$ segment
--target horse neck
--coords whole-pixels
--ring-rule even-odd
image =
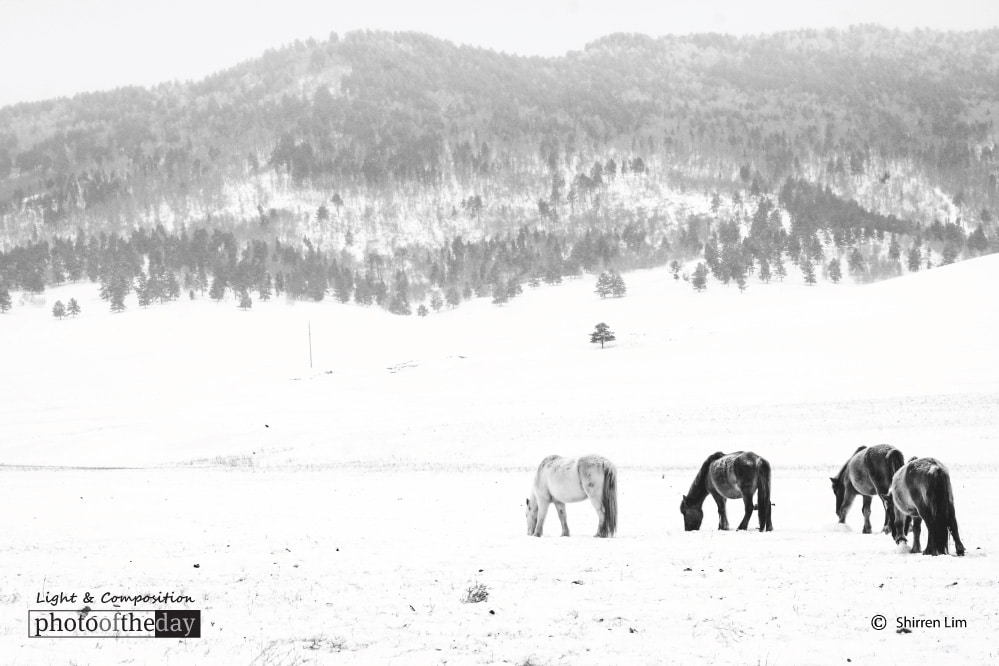
[[[837,485],[841,485],[846,489],[851,485],[848,470],[850,464],[856,455],[867,448],[866,446],[861,446],[851,456],[843,466],[837,476],[835,477]]]
[[[848,469],[852,456],[847,462],[841,469],[839,473],[834,478],[837,486],[847,487],[849,479]]]
[[[709,470],[711,463],[718,458],[714,456],[707,459],[702,465],[690,487],[686,496],[688,505],[699,506],[703,503],[708,494],[708,488]]]

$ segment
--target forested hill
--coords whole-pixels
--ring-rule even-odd
[[[904,251],[919,246],[932,224],[941,258],[948,243],[950,260],[994,246],[999,167],[994,118],[999,112],[999,31],[952,33],[929,31],[901,32],[864,25],[843,31],[801,31],[749,37],[611,35],[559,58],[522,57],[465,47],[420,34],[360,32],[290,45],[197,82],[99,92],[0,109],[0,250],[103,234],[128,235],[161,226],[160,234],[198,228],[229,233],[241,242],[276,241],[327,253],[346,253],[361,263],[372,256],[395,260],[400,247],[438,249],[465,240],[514,237],[523,230],[556,235],[566,259],[576,240],[594,233],[627,250],[627,229],[647,246],[631,264],[697,257],[726,221],[748,238],[750,219],[761,210],[807,251],[849,250],[856,239],[884,241],[884,232],[900,235]],[[614,263],[612,251],[590,264]],[[864,256],[874,262],[875,247],[863,247]],[[5,281],[16,286],[8,259]],[[527,280],[529,270],[506,278]]]

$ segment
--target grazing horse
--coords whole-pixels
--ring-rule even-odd
[[[547,457],[541,462],[535,475],[531,493],[526,503],[527,534],[542,537],[543,526],[549,504],[555,505],[561,524],[563,537],[569,536],[565,504],[589,499],[597,513],[599,518],[597,537],[609,537],[615,534],[617,525],[616,468],[612,462],[600,456],[593,455],[576,458],[569,458],[553,455]]]
[[[725,507],[726,499],[743,499],[746,514],[737,529],[746,530],[754,508],[758,508],[759,531],[772,531],[771,510],[771,471],[769,462],[754,453],[741,451],[725,455],[721,452],[714,453],[704,461],[687,494],[682,497],[680,510],[684,518],[685,531],[699,530],[703,519],[702,504],[709,493],[714,499],[718,508],[720,530],[729,530]],[[758,492],[758,502],[754,507],[753,494]]]
[[[885,508],[885,523],[882,531],[887,534],[894,534],[894,519],[890,489],[892,478],[896,471],[904,465],[904,456],[899,450],[889,444],[880,444],[870,447],[860,446],[836,476],[831,478],[832,486],[836,502],[835,508],[840,524],[844,523],[854,500],[858,494],[863,496],[862,512],[864,517],[863,533],[868,534],[872,532],[870,520],[872,498],[876,495],[880,497]]]
[[[890,492],[894,508],[895,540],[897,544],[905,544],[908,525],[911,519],[914,541],[910,553],[920,553],[920,540],[921,522],[925,522],[927,529],[927,543],[923,554],[935,556],[948,553],[948,529],[954,540],[957,556],[965,555],[965,548],[959,536],[949,472],[945,466],[935,459],[913,457],[893,475]]]

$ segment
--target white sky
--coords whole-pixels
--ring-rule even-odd
[[[341,34],[359,28],[421,31],[455,41],[520,53],[557,56],[611,32],[640,32],[652,35],[697,32],[757,33],[804,27],[846,26],[857,23],[876,23],[899,28],[929,27],[960,30],[999,27],[999,3],[988,0],[949,0],[945,2],[916,0],[701,0],[697,2],[666,0],[500,0],[484,5],[466,0],[358,0],[351,2],[304,0],[261,1],[248,0],[0,0],[0,105],[132,84],[149,85],[165,80],[198,78],[299,38],[325,39],[332,30]]]

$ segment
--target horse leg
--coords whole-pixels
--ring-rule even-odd
[[[553,500],[562,528],[562,537],[569,537],[569,529],[567,523],[567,517],[565,503]]]
[[[864,517],[864,526],[862,532],[864,534],[870,534],[872,530],[870,519],[872,500],[872,496],[864,495],[862,502],[862,513]]]
[[[892,519],[893,509],[892,503],[890,495],[880,495],[885,511],[885,520],[882,533],[887,534],[893,534],[893,527],[894,523]]]
[[[892,500],[893,538],[896,544],[902,544],[906,543],[907,525],[908,517],[895,507],[894,502]]]
[[[909,553],[919,553],[921,550],[920,542],[922,519],[918,517],[912,518],[913,545]]]
[[[549,498],[537,497],[538,505],[538,515],[537,522],[534,533],[534,537],[541,537],[543,532],[543,527],[546,515],[551,499]]]
[[[726,507],[726,498],[712,488],[710,492],[717,506],[719,519],[719,530],[729,530],[730,528],[727,518]]]
[[[598,516],[598,530],[595,537],[608,537],[608,530],[606,524],[606,519],[601,496],[595,492],[588,497]]]
[[[958,526],[955,513],[952,504],[950,514],[950,531],[955,543],[956,551],[956,556],[963,556],[965,553],[965,548],[959,537]]]
[[[737,530],[746,530],[753,512],[754,505],[751,492],[746,492],[744,489],[743,496],[745,511],[744,517],[737,528]]]

